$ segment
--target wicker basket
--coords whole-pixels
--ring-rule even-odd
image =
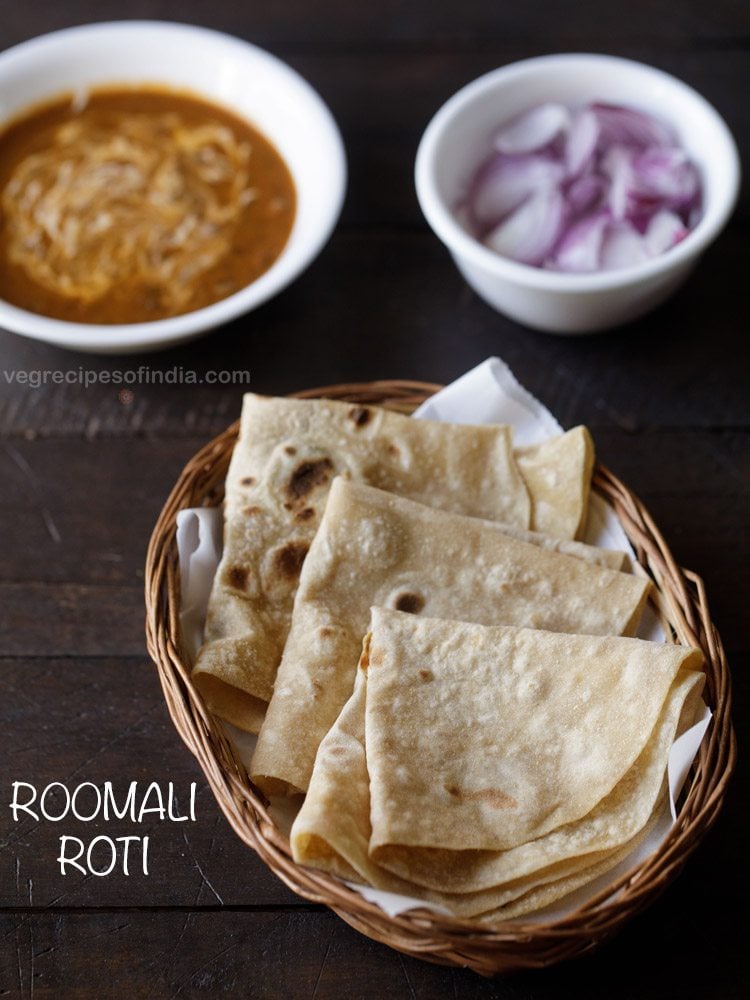
[[[335,878],[294,864],[287,838],[280,833],[269,814],[264,796],[253,786],[220,727],[207,710],[193,686],[181,652],[179,628],[179,579],[176,544],[176,513],[185,507],[218,505],[239,424],[234,424],[200,451],[185,467],[161,512],[149,545],[146,569],[147,636],[149,652],[157,666],[168,708],[177,730],[202,767],[219,804],[235,831],[294,892],[312,902],[326,904],[355,929],[404,953],[441,964],[467,966],[484,975],[549,965],[592,949],[655,899],[676,875],[718,816],[735,761],[736,747],[730,716],[730,678],[720,638],[710,619],[703,582],[695,574],[679,568],[644,506],[622,483],[600,464],[595,470],[594,485],[614,509],[635,548],[640,564],[656,584],[662,615],[669,621],[675,641],[701,647],[706,657],[707,682],[704,696],[715,714],[685,786],[678,818],[665,843],[639,866],[618,881],[619,893],[613,901],[610,888],[564,919],[546,923],[518,922],[484,926],[418,909],[392,918]],[[391,381],[326,387],[296,394],[303,397],[324,397],[381,405],[407,413],[440,387],[417,382]]]

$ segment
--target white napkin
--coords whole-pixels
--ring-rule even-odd
[[[414,413],[414,417],[465,424],[485,424],[494,423],[507,424],[513,427],[514,444],[519,447],[539,443],[548,438],[562,433],[563,429],[551,413],[517,381],[507,364],[497,357],[491,357],[453,382],[425,401]]]
[[[181,585],[181,597],[180,620],[184,647],[193,661],[202,642],[206,613],[213,580],[221,555],[221,512],[219,508],[193,508],[179,511],[177,515],[177,540]]]

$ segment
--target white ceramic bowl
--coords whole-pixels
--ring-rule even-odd
[[[288,243],[271,268],[244,289],[212,305],[181,316],[147,323],[114,325],[78,324],[40,316],[0,301],[0,326],[20,334],[81,351],[100,353],[129,353],[152,350],[185,341],[257,307],[285,287],[315,258],[329,236],[341,210],[346,184],[346,165],[341,135],[328,109],[313,88],[285,63],[254,45],[208,29],[165,22],[131,21],[88,25],[55,32],[19,45],[0,54],[0,124],[29,105],[68,90],[78,91],[108,83],[158,83],[187,89],[225,106],[247,119],[271,140],[288,165],[297,189],[296,215]]]
[[[476,292],[497,310],[528,326],[556,333],[584,333],[602,330],[634,319],[660,304],[683,282],[705,248],[716,238],[732,211],[739,188],[739,157],[729,129],[713,107],[692,88],[660,70],[629,60],[602,55],[564,54],[524,60],[488,73],[461,89],[438,111],[426,129],[417,154],[415,174],[418,199],[429,224],[450,251],[460,271]],[[680,244],[655,259],[620,270],[593,274],[564,274],[523,265],[497,255],[465,232],[452,212],[479,164],[488,156],[497,126],[530,108],[550,100],[575,105],[594,100],[634,106],[659,116],[676,128],[682,144],[702,172],[705,213],[696,227]]]

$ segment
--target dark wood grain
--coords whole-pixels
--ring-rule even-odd
[[[497,353],[566,426],[584,422],[593,429],[600,458],[645,500],[681,563],[703,575],[735,676],[735,714],[741,747],[750,737],[750,657],[746,609],[750,583],[750,350],[747,342],[746,267],[750,198],[745,184],[735,217],[682,291],[650,317],[601,337],[557,338],[527,330],[494,313],[469,290],[422,219],[413,186],[413,162],[420,134],[439,105],[462,84],[505,62],[550,51],[604,51],[644,60],[674,73],[706,95],[726,118],[742,149],[750,148],[750,8],[739,0],[618,0],[609,4],[548,0],[536,5],[385,0],[375,5],[285,0],[263,5],[224,0],[208,5],[192,0],[75,0],[2,5],[0,43],[4,47],[58,27],[119,17],[161,17],[211,25],[267,47],[286,59],[317,87],[341,124],[351,177],[341,223],[324,253],[283,296],[194,344],[150,356],[102,358],[67,352],[0,332],[0,999],[218,996],[352,998],[576,1000],[738,999],[746,994],[745,919],[748,892],[746,769],[741,755],[739,772],[718,825],[665,897],[599,953],[561,968],[493,981],[407,959],[358,935],[327,911],[296,899],[233,834],[168,717],[155,672],[144,656],[142,570],[147,539],[162,503],[185,460],[238,415],[243,388],[274,394],[339,381],[400,377],[442,382]],[[151,823],[151,875],[60,876],[55,861],[60,833],[94,837],[103,824],[13,822],[8,805],[13,780],[113,783],[174,781],[179,794],[197,781],[197,823]],[[52,370],[135,371],[142,364],[163,375],[176,369],[249,371],[249,386],[138,384],[124,402],[113,385],[18,385],[4,373]],[[127,822],[106,824],[108,835],[138,833]]]
[[[268,7],[249,7],[238,0],[227,0],[208,9],[199,3],[176,0],[131,0],[126,6],[113,0],[100,0],[95,6],[88,0],[69,0],[63,7],[52,0],[36,0],[35,9],[36,26],[21,6],[9,5],[4,22],[4,44],[11,45],[36,33],[92,20],[94,14],[101,21],[126,17],[162,18],[200,23],[256,40],[258,44],[282,46],[287,45],[313,51],[416,48],[472,49],[502,39],[509,44],[539,44],[541,39],[555,41],[560,49],[584,43],[617,41],[621,44],[646,41],[666,48],[736,44],[750,39],[750,19],[741,0],[717,0],[709,6],[699,0],[632,2],[624,17],[622,7],[601,5],[589,0],[572,5],[563,0],[549,0],[541,10],[469,0],[457,5],[449,3],[435,4],[427,0],[382,0],[378,5],[343,5],[335,0],[321,0],[313,6],[302,0],[285,0]]]
[[[0,628],[0,643],[6,655],[63,655],[67,656],[118,655],[136,655],[146,653],[143,633],[143,596],[141,588],[83,586],[72,584],[11,584],[1,583],[0,588],[0,601],[3,607],[3,619]]]
[[[176,736],[167,713],[153,664],[141,657],[92,658],[0,658],[3,699],[0,758],[3,762],[3,807],[0,811],[0,908],[21,908],[108,906],[214,906],[241,904],[251,907],[294,903],[295,898],[233,834],[216,804],[199,768]],[[196,782],[196,821],[172,822],[150,815],[141,823],[115,819],[81,822],[70,816],[58,823],[38,821],[21,811],[16,823],[9,807],[11,781],[30,782],[40,795],[49,782],[63,782],[71,793],[81,782],[92,782],[100,788],[109,780],[122,803],[132,781],[138,782],[139,799],[151,782],[158,782],[165,792],[172,780],[180,809],[174,815],[187,815],[191,782]],[[140,846],[135,846],[130,876],[122,876],[121,867],[105,878],[80,874],[70,867],[62,875],[58,863],[61,835],[76,836],[88,845],[95,836],[150,836],[148,876],[142,875]],[[93,809],[93,792],[82,792],[82,809]],[[63,800],[59,792],[49,810],[62,809]],[[95,863],[102,869],[108,857],[100,852]]]
[[[745,941],[740,923],[728,907],[712,913],[710,940],[695,903],[707,905],[707,897],[694,899],[695,879],[687,874],[673,892],[671,903],[664,899],[595,955],[551,970],[520,974],[497,981],[483,980],[468,971],[444,969],[404,956],[360,936],[330,913],[284,912],[132,912],[14,915],[0,916],[0,934],[6,944],[4,960],[8,996],[29,997],[32,977],[35,997],[69,997],[78,1000],[120,1000],[124,995],[137,997],[220,996],[257,998],[308,997],[317,1000],[403,1000],[437,1000],[444,997],[473,1000],[590,1000],[680,996],[681,1000],[740,1000],[746,996],[746,982],[734,957]],[[676,960],[683,952],[685,940],[702,940],[701,958],[681,966]],[[120,984],[128,983],[127,995]]]
[[[0,472],[3,484],[1,505],[3,521],[13,527],[0,550],[0,578],[8,583],[70,583],[142,590],[145,553],[152,526],[181,468],[209,436],[187,436],[183,438],[129,437],[121,436],[113,440],[72,439],[62,446],[58,439],[17,440],[0,443]],[[92,505],[96,506],[98,517],[91,518]],[[141,593],[137,598],[142,612]]]

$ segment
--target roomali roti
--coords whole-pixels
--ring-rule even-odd
[[[492,522],[437,510],[383,491],[339,478],[333,484],[321,524],[303,568],[290,629],[272,698],[251,766],[251,777],[268,792],[306,790],[318,746],[352,692],[357,660],[372,604],[438,617],[456,617],[487,624],[501,623],[599,635],[633,633],[649,591],[648,581],[512,538]]]
[[[210,598],[203,645],[192,677],[212,711],[243,729],[257,733],[267,708],[290,623],[292,606],[302,564],[320,521],[331,481],[336,475],[366,483],[444,510],[501,522],[518,531],[528,530],[534,516],[559,536],[571,540],[581,519],[592,468],[582,458],[581,427],[547,445],[524,450],[524,462],[531,471],[526,481],[515,460],[509,428],[498,425],[473,426],[418,420],[377,407],[326,400],[275,399],[248,393],[244,398],[240,432],[227,475],[223,553]],[[610,565],[621,557],[604,554],[598,558]]]
[[[373,608],[370,636],[366,639],[354,693],[321,746],[307,797],[292,829],[291,844],[295,860],[353,880],[446,906],[457,915],[507,917],[544,906],[614,866],[645,836],[663,799],[667,754],[676,734],[692,723],[703,683],[702,656],[697,650],[612,637],[579,637],[508,627],[493,628],[420,618]],[[538,831],[555,823],[562,809],[565,814],[584,813],[536,838]],[[578,764],[584,746],[594,763],[584,774]],[[488,846],[510,840],[518,842],[508,850]],[[429,702],[429,716],[439,724],[425,726],[423,715]],[[591,697],[570,700],[576,688]]]

